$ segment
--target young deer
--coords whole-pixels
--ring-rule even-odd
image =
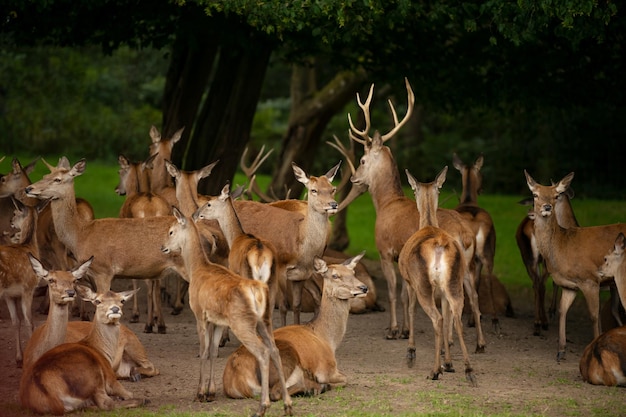
[[[12,231],[11,224],[11,220],[14,204],[11,199],[12,196],[22,202],[24,197],[23,190],[30,182],[27,175],[34,170],[36,163],[38,159],[34,160],[23,168],[18,159],[14,158],[12,161],[12,168],[10,172],[4,175],[0,175],[0,245],[11,244],[10,237]],[[28,205],[35,205],[31,201]]]
[[[229,246],[228,268],[237,274],[247,278],[261,281],[269,285],[270,291],[270,313],[274,308],[279,287],[278,278],[276,272],[276,251],[272,243],[245,232],[233,204],[233,200],[230,191],[230,184],[225,184],[219,196],[209,197],[208,201],[197,210],[197,219],[202,220],[213,220],[217,221]]]
[[[579,361],[579,370],[584,381],[595,385],[618,386],[626,386],[626,357],[624,353],[626,350],[626,326],[614,328],[604,333],[594,339],[585,349]]]
[[[616,286],[618,296],[622,307],[626,306],[626,261],[624,263],[626,243],[624,232],[619,232],[614,243],[614,248],[605,255],[604,262],[599,269],[599,275],[603,278],[613,278]],[[622,326],[620,314],[613,314],[620,326]]]
[[[416,298],[432,322],[435,335],[435,361],[429,378],[437,380],[442,371],[440,351],[444,348],[444,371],[453,372],[450,350],[450,343],[448,331],[450,319],[456,329],[464,359],[466,377],[474,386],[476,383],[463,335],[462,313],[464,300],[463,286],[466,264],[462,250],[456,239],[438,226],[437,212],[439,192],[446,178],[447,168],[446,166],[431,183],[419,183],[407,170],[406,172],[410,185],[414,192],[419,213],[419,229],[408,239],[399,256],[398,263],[401,274],[412,290],[409,294],[410,311],[415,311],[414,307]],[[415,358],[415,342],[412,333],[409,339],[408,357],[411,365]],[[442,313],[437,309],[436,300],[440,300]],[[413,329],[414,314],[408,318]]]
[[[351,177],[352,187],[350,193],[340,204],[339,210],[343,209],[364,192],[369,191],[376,211],[375,234],[376,245],[379,252],[383,274],[387,283],[390,307],[390,324],[386,335],[387,339],[406,338],[412,330],[407,328],[408,317],[413,313],[409,313],[406,298],[407,286],[403,284],[403,296],[402,300],[404,320],[400,329],[397,318],[397,277],[394,265],[402,248],[411,235],[419,229],[419,213],[414,201],[406,197],[403,191],[398,168],[390,149],[384,143],[391,139],[408,120],[412,112],[414,104],[414,94],[407,79],[405,81],[408,97],[408,108],[405,116],[399,123],[393,104],[389,101],[394,121],[394,129],[383,135],[376,131],[373,137],[369,137],[370,123],[370,105],[374,85],[371,86],[367,100],[363,104],[357,94],[357,101],[364,114],[366,127],[362,130],[355,129],[349,114],[350,138],[364,146],[364,153],[356,170]],[[477,336],[476,352],[484,352],[486,344],[481,325],[478,297],[475,286],[475,279],[473,269],[475,241],[475,235],[460,214],[454,210],[438,209],[437,215],[440,226],[454,236],[461,245],[468,268],[464,283],[475,321]]]
[[[540,185],[524,170],[528,187],[532,193],[534,202],[534,224],[539,252],[543,257],[555,283],[562,288],[559,311],[559,336],[557,362],[565,358],[566,336],[566,323],[567,313],[577,294],[577,290],[581,290],[585,298],[593,326],[594,337],[600,336],[599,310],[599,290],[605,279],[597,271],[619,232],[626,233],[626,224],[618,224],[588,227],[577,227],[563,228],[557,221],[554,211],[559,196],[567,191],[574,176],[573,172],[567,175],[557,183],[549,186]]]
[[[61,415],[65,413],[94,406],[103,410],[137,407],[145,402],[141,399],[133,399],[133,394],[118,381],[111,365],[120,330],[120,320],[122,313],[122,306],[135,292],[129,291],[118,293],[110,291],[95,293],[88,288],[80,285],[75,288],[85,301],[90,301],[96,308],[92,330],[84,339],[76,343],[63,343],[44,353],[30,368],[25,370],[20,381],[19,396],[22,406],[40,414],[50,414]],[[114,397],[123,398],[119,402]]]
[[[316,395],[325,391],[332,385],[345,383],[348,378],[337,369],[335,353],[346,332],[350,306],[349,300],[366,295],[368,288],[355,278],[354,269],[364,252],[340,264],[327,265],[323,259],[315,258],[314,264],[315,272],[323,278],[323,292],[318,314],[306,324],[281,327],[274,332],[274,337],[279,350],[290,395],[304,394],[309,395]],[[261,386],[258,376],[259,370],[254,357],[245,347],[241,346],[229,356],[224,372],[224,391],[230,398],[249,398],[259,394]],[[281,395],[278,375],[270,373],[271,398],[276,401]]]
[[[88,274],[93,280],[99,292],[110,289],[113,277],[136,278],[158,278],[164,270],[172,269],[184,277],[185,272],[181,259],[175,256],[165,256],[160,250],[161,237],[168,229],[174,217],[166,216],[139,218],[103,218],[87,221],[77,214],[74,186],[74,179],[84,173],[86,165],[84,160],[79,161],[72,168],[66,158],[62,158],[57,167],[52,167],[51,172],[25,189],[28,195],[42,199],[52,199],[50,203],[52,211],[53,220],[61,241],[68,247],[77,259],[85,259],[92,255],[94,259]]]
[[[120,180],[115,189],[117,194],[126,197],[119,211],[119,218],[139,218],[159,216],[166,216],[171,214],[171,207],[165,199],[159,195],[150,191],[150,181],[149,177],[155,155],[151,156],[146,160],[139,162],[132,162],[122,155],[118,155],[118,161],[120,168],[118,172]],[[152,333],[153,327],[157,328],[158,333],[162,334],[167,333],[161,306],[161,279],[144,280],[148,290],[147,294],[148,318],[144,329],[144,333]],[[134,297],[132,314],[130,321],[134,323],[139,321],[138,297]],[[137,288],[137,280],[133,280],[133,288]]]
[[[36,328],[32,334],[24,350],[24,370],[28,368],[47,351],[65,342],[69,317],[69,306],[74,300],[76,295],[75,284],[84,277],[93,259],[89,259],[70,271],[52,270],[46,269],[38,259],[29,253],[29,260],[33,270],[38,278],[47,282],[49,301],[49,308],[46,322]]]
[[[532,209],[519,224],[515,235],[518,248],[527,272],[533,283],[535,306],[534,335],[541,336],[541,330],[548,330],[548,320],[545,309],[545,300],[546,282],[549,274],[545,260],[539,252],[534,231],[534,221],[535,215]],[[572,189],[568,188],[567,192],[561,194],[557,197],[554,210],[558,224],[565,228],[578,227],[578,222],[574,214],[570,201],[574,194]],[[553,281],[553,291],[549,311],[551,318],[555,315],[558,297],[558,287]],[[522,199],[519,204],[532,206],[533,199]]]
[[[243,278],[224,267],[210,262],[200,246],[200,239],[196,223],[198,213],[194,213],[193,219],[184,216],[178,209],[174,208],[175,222],[171,225],[167,239],[161,248],[164,253],[180,252],[189,276],[189,304],[195,316],[201,352],[200,381],[196,397],[200,401],[214,401],[216,394],[216,386],[213,376],[214,363],[217,356],[219,343],[224,329],[229,327],[242,344],[254,355],[259,365],[262,383],[260,404],[255,416],[263,416],[270,405],[269,388],[270,357],[279,374],[283,395],[285,414],[292,415],[292,402],[286,387],[280,356],[274,341],[268,305],[269,299],[269,288],[264,282]]]
[[[21,329],[23,320],[31,335],[34,329],[32,317],[32,303],[35,289],[38,285],[39,279],[32,268],[29,259],[29,252],[39,257],[39,248],[36,237],[36,231],[38,214],[36,208],[25,206],[17,200],[13,200],[17,211],[22,212],[27,210],[28,214],[20,214],[26,217],[21,226],[20,236],[23,243],[0,246],[0,298],[4,298],[8,308],[15,333],[16,353],[15,359],[18,367],[22,367],[23,355]],[[21,318],[18,310],[18,302],[21,308]]]
[[[165,165],[167,160],[172,160],[172,151],[175,144],[181,139],[184,128],[179,129],[168,139],[163,139],[156,126],[152,126],[149,133],[152,141],[149,147],[149,156],[154,157],[153,164],[153,168],[150,172],[150,190],[155,193],[163,197],[168,203],[170,207],[178,205],[178,202],[172,179],[167,170]]]
[[[494,303],[495,298],[492,281],[496,244],[496,233],[493,221],[488,211],[478,205],[478,195],[482,189],[482,175],[481,170],[484,160],[482,155],[478,157],[472,165],[466,165],[454,152],[453,157],[453,165],[462,175],[462,193],[459,203],[455,209],[464,217],[472,229],[476,238],[474,270],[474,275],[477,280],[477,291],[480,291],[479,286],[481,282],[486,286],[487,300],[489,306],[488,310],[492,311],[492,323],[496,333],[500,332],[499,321]]]

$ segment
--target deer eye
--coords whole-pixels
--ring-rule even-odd
[[[315,195],[318,194],[318,190],[316,189],[311,189],[310,192]]]
[[[127,301],[124,299],[123,299],[119,302],[122,304],[123,304]]]
[[[361,157],[360,163],[361,165],[365,165],[365,163],[366,161],[364,157],[362,159]]]
[[[96,299],[94,302],[94,303],[96,306],[101,304],[103,302],[100,300]]]

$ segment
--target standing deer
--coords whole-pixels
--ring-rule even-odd
[[[557,361],[564,359],[566,343],[566,323],[567,313],[575,298],[578,290],[583,292],[592,322],[594,338],[600,335],[599,310],[599,286],[608,283],[597,271],[619,232],[626,232],[626,224],[618,224],[588,227],[575,227],[565,228],[558,224],[554,210],[559,196],[567,191],[574,176],[573,172],[567,175],[557,183],[546,187],[538,183],[524,170],[528,187],[532,193],[534,204],[534,224],[538,250],[545,260],[548,270],[556,284],[562,288],[559,310],[559,335]]]
[[[117,408],[130,408],[142,405],[145,400],[133,398],[133,394],[118,381],[111,365],[120,330],[120,319],[122,315],[122,306],[135,292],[127,291],[120,293],[109,291],[97,293],[86,287],[80,285],[75,288],[85,301],[90,301],[96,308],[92,330],[84,339],[76,343],[63,343],[46,352],[29,368],[24,370],[20,381],[19,396],[22,406],[40,414],[64,415],[64,413],[95,406],[103,410],[111,410]],[[121,402],[113,397],[121,397]]]
[[[534,335],[541,336],[541,330],[548,330],[548,320],[545,309],[545,292],[546,282],[549,275],[545,260],[539,252],[534,231],[534,222],[535,214],[532,210],[523,218],[518,227],[515,235],[518,248],[527,272],[533,283],[534,297],[535,304]],[[572,189],[568,188],[566,192],[559,195],[556,200],[554,210],[558,224],[565,228],[578,227],[578,222],[574,214],[570,201],[574,194]],[[558,287],[553,281],[553,291],[549,311],[551,319],[556,313],[556,308],[558,297]],[[533,205],[532,198],[519,201],[523,205]]]
[[[171,207],[164,198],[150,191],[149,176],[155,154],[145,161],[137,162],[132,162],[122,155],[118,155],[118,161],[120,168],[118,172],[120,181],[115,190],[117,194],[126,197],[119,211],[119,218],[138,218],[171,215]],[[153,327],[157,327],[158,334],[166,334],[166,327],[161,306],[161,279],[153,279],[144,281],[148,289],[147,294],[148,317],[144,329],[144,333],[152,333]],[[133,297],[133,309],[130,321],[134,323],[139,321],[138,297]],[[133,288],[137,288],[137,280],[133,280]]]
[[[420,183],[406,170],[408,180],[414,192],[419,214],[419,229],[407,241],[399,255],[398,264],[401,275],[411,288],[409,299],[410,307],[409,311],[414,312],[416,299],[431,320],[435,334],[434,365],[429,376],[431,380],[437,380],[442,371],[453,372],[450,350],[450,343],[448,331],[451,319],[457,333],[465,364],[465,376],[474,386],[476,383],[463,335],[462,313],[464,300],[463,284],[467,266],[462,249],[454,237],[438,226],[437,212],[439,192],[446,178],[447,168],[446,166],[431,183]],[[415,358],[415,341],[412,331],[409,339],[408,356],[411,365]],[[442,369],[441,362],[442,344],[444,351],[444,363]],[[413,329],[414,314],[408,318]],[[437,309],[436,300],[441,302],[441,312]]]
[[[113,277],[135,278],[158,278],[164,270],[171,269],[185,277],[185,271],[180,257],[164,255],[160,250],[161,237],[168,229],[173,217],[167,216],[140,218],[101,218],[87,221],[77,214],[74,186],[74,179],[83,174],[86,166],[85,160],[81,160],[71,167],[67,158],[62,158],[57,167],[51,167],[51,172],[37,182],[30,185],[26,190],[29,196],[44,199],[50,199],[53,220],[61,241],[68,247],[77,259],[85,259],[93,255],[94,259],[88,274],[93,280],[98,291],[104,292],[110,289]]]
[[[397,282],[395,263],[402,248],[411,235],[419,229],[419,214],[415,202],[405,196],[402,188],[398,169],[390,149],[383,144],[393,137],[408,120],[412,112],[414,104],[414,94],[407,79],[405,80],[408,97],[408,108],[405,117],[399,123],[393,104],[389,102],[395,126],[391,131],[382,136],[377,130],[372,138],[368,134],[370,127],[370,105],[374,85],[371,86],[367,100],[363,104],[357,94],[357,102],[364,113],[366,126],[363,130],[358,130],[353,124],[349,114],[350,138],[364,146],[364,153],[356,170],[351,179],[352,187],[350,193],[341,203],[338,210],[345,209],[355,198],[369,190],[376,211],[375,234],[376,245],[380,255],[382,271],[387,283],[390,307],[390,325],[386,335],[387,339],[406,338],[413,329],[408,329],[407,322],[409,314],[407,301],[402,299],[404,319],[400,330],[397,318]],[[459,213],[453,210],[437,209],[438,223],[459,241],[464,252],[466,262],[470,265],[474,262],[474,233]],[[476,324],[477,338],[476,352],[484,352],[486,344],[482,330],[478,299],[472,267],[467,269],[467,275],[464,281],[465,290],[468,296]],[[403,295],[406,296],[407,287],[403,284]]]
[[[18,367],[22,367],[23,359],[22,336],[22,319],[29,330],[29,336],[33,333],[34,327],[32,316],[32,303],[35,290],[40,280],[32,269],[29,259],[29,252],[39,257],[39,249],[36,237],[37,217],[37,211],[35,207],[29,207],[25,206],[17,200],[13,200],[18,211],[29,211],[22,225],[21,234],[22,243],[0,246],[0,298],[4,298],[8,308],[15,334],[16,351],[15,358]],[[18,303],[21,308],[21,318],[18,310]]]
[[[461,173],[462,181],[462,193],[459,203],[455,209],[464,217],[474,232],[476,244],[475,249],[474,275],[477,280],[477,288],[480,283],[486,286],[488,296],[487,301],[490,308],[488,310],[493,312],[492,323],[496,333],[500,333],[500,326],[496,308],[494,304],[494,293],[492,280],[496,246],[496,233],[493,221],[488,211],[478,205],[478,195],[482,189],[482,175],[481,170],[484,160],[483,155],[479,156],[471,166],[465,164],[454,152],[453,157],[453,166]],[[484,270],[485,276],[481,275]]]
[[[198,216],[197,211],[191,219],[184,216],[178,209],[174,208],[175,221],[170,227],[166,242],[161,246],[164,253],[180,252],[189,278],[189,303],[196,319],[201,352],[200,381],[197,392],[197,400],[202,401],[214,401],[216,394],[216,386],[213,376],[214,363],[217,356],[219,343],[224,329],[229,327],[242,344],[251,352],[257,360],[261,376],[261,387],[260,404],[255,416],[262,417],[270,406],[269,387],[270,357],[279,375],[286,415],[292,415],[292,402],[286,387],[280,356],[274,341],[268,305],[269,301],[269,288],[264,282],[248,279],[234,273],[225,267],[210,262],[201,248],[199,234],[195,222]]]
[[[21,201],[24,197],[23,190],[30,182],[27,175],[34,170],[38,158],[27,165],[23,167],[17,158],[13,158],[12,163],[12,168],[10,172],[4,175],[0,175],[0,245],[11,244],[10,235],[12,231],[11,226],[11,219],[14,205],[11,199],[12,196]],[[21,192],[21,195],[16,195]]]
[[[236,200],[233,202],[244,231],[274,244],[277,255],[277,264],[284,265],[285,277],[279,277],[279,281],[289,279],[294,284],[293,297],[294,323],[299,323],[302,286],[304,281],[311,276],[313,257],[322,255],[328,240],[329,226],[329,216],[335,213],[338,205],[334,198],[336,190],[332,182],[339,168],[339,164],[330,169],[326,174],[318,177],[308,175],[294,163],[292,167],[298,181],[302,182],[308,190],[307,203],[291,200],[285,202],[292,205],[291,209],[253,201]],[[177,170],[173,164],[168,164],[168,169],[176,179],[177,196],[182,205],[187,205],[182,201],[191,202],[200,205],[206,202],[208,197],[197,194],[197,185],[201,176],[196,171],[188,172]],[[286,325],[286,312],[281,311],[282,324]]]
[[[599,275],[603,278],[613,278],[619,299],[622,307],[626,306],[626,262],[624,262],[625,256],[626,238],[623,232],[620,232],[617,236],[614,243],[614,248],[605,255],[604,262],[599,269]],[[613,313],[614,316],[619,326],[623,325],[620,315]]]
[[[314,265],[316,273],[323,277],[323,293],[318,313],[310,322],[300,325],[291,325],[277,329],[273,334],[279,350],[290,395],[304,394],[309,395],[316,395],[325,391],[333,385],[345,383],[348,378],[337,369],[335,353],[346,332],[350,306],[349,300],[365,296],[369,289],[354,276],[354,269],[364,252],[339,264],[327,265],[323,259],[316,257]],[[260,394],[259,370],[254,357],[243,345],[229,356],[224,372],[224,388],[226,395],[232,398],[249,398]],[[278,375],[270,373],[271,398],[276,401],[281,395]]]
[[[89,259],[70,271],[54,270],[47,270],[37,258],[29,253],[28,257],[32,268],[38,278],[47,282],[49,301],[49,308],[46,322],[36,328],[28,341],[24,351],[24,359],[23,366],[26,370],[47,351],[65,342],[69,317],[69,306],[74,300],[76,295],[75,284],[85,276],[93,258]]]

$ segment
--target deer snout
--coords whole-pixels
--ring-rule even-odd
[[[108,318],[120,318],[122,314],[121,313],[121,309],[117,306],[113,306],[109,309],[109,313],[107,315]]]
[[[161,251],[166,254],[169,254],[170,253],[170,249],[164,245],[161,246]]]
[[[541,206],[541,212],[540,212],[542,216],[546,217],[552,214],[552,205],[550,204],[545,204]]]
[[[339,204],[335,201],[333,201],[329,203],[329,207],[326,211],[331,214],[335,214],[337,211]]]
[[[69,289],[65,291],[64,301],[72,301],[74,300],[76,295],[76,291],[73,289]]]
[[[32,186],[29,186],[25,188],[25,193],[30,196],[33,196],[32,192],[33,188]]]
[[[363,297],[367,294],[368,290],[368,287],[365,285],[361,285],[357,288],[361,291],[359,292],[353,292],[353,295],[356,297]]]

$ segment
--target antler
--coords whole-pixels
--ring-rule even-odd
[[[273,151],[271,148],[264,156],[265,145],[263,145],[251,164],[248,167],[245,163],[248,150],[248,147],[245,148],[240,160],[240,166],[243,172],[248,179],[249,183],[249,187],[246,191],[250,198],[250,191],[257,195],[263,202],[269,202],[277,200],[269,196],[262,192],[256,181],[256,172]]]
[[[369,108],[371,101],[374,85],[372,83],[367,100],[363,103],[360,99],[359,93],[357,93],[357,101],[364,114],[366,127],[362,130],[357,129],[352,122],[350,113],[348,115],[348,119],[350,126],[349,136],[353,140],[364,145],[366,145],[372,141],[372,139],[368,134],[371,122],[370,117],[370,112]],[[386,134],[381,136],[383,143],[395,135],[399,130],[409,119],[413,111],[415,99],[414,93],[407,78],[405,76],[405,81],[407,92],[407,98],[408,102],[407,111],[403,119],[399,123],[396,111],[390,98],[388,101],[394,122],[394,128]]]
[[[334,142],[328,141],[326,143],[340,152],[345,158],[348,164],[350,169],[351,175],[354,175],[356,171],[353,162],[355,159],[355,155],[354,142],[350,141],[350,145],[349,149],[342,143],[336,135],[333,135],[334,139]],[[338,190],[342,190],[347,184],[350,180],[350,175],[342,175],[341,181],[337,188]]]

